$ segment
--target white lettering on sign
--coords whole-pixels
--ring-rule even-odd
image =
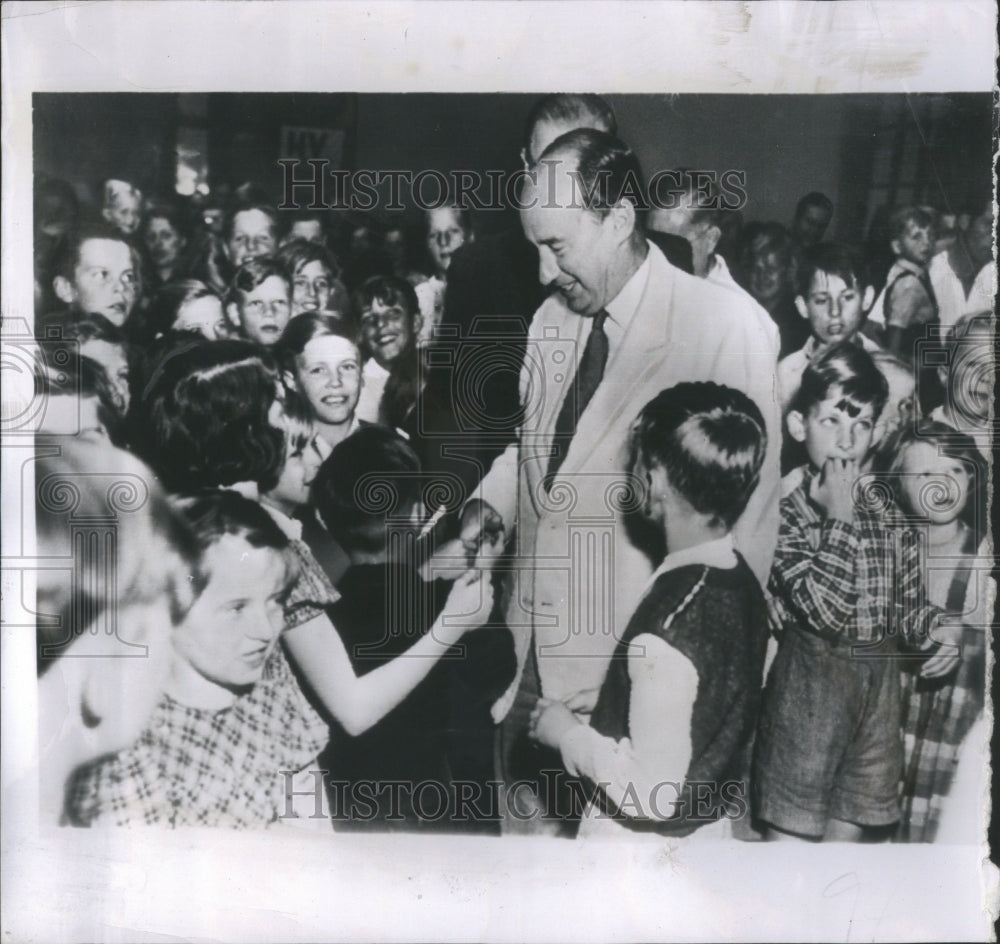
[[[296,126],[282,126],[281,131],[281,157],[304,161],[314,159],[327,159],[333,167],[342,167],[342,162],[345,132],[341,130]]]

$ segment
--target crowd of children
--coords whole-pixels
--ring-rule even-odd
[[[175,198],[151,198],[126,181],[108,180],[92,213],[62,181],[47,180],[36,192],[35,290],[43,437],[102,451],[109,469],[135,466],[156,483],[164,572],[142,592],[120,576],[121,596],[169,595],[169,650],[160,676],[128,733],[90,753],[68,751],[55,811],[65,822],[252,826],[305,818],[341,828],[500,832],[498,808],[483,801],[495,779],[491,706],[515,676],[514,648],[477,555],[501,554],[500,544],[467,549],[447,526],[483,470],[448,447],[464,435],[454,391],[434,367],[453,257],[474,243],[470,212],[452,203],[425,213],[424,259],[401,220],[276,210],[248,185],[221,220]],[[764,588],[734,547],[729,532],[756,488],[768,438],[760,411],[744,394],[715,383],[682,383],[665,390],[633,417],[631,464],[618,471],[645,485],[638,514],[660,535],[663,557],[619,643],[587,725],[569,704],[541,699],[531,718],[533,738],[560,751],[566,770],[586,791],[580,835],[607,829],[675,835],[723,833],[727,818],[743,816],[768,838],[935,840],[961,748],[985,706],[984,548],[992,407],[992,206],[980,201],[943,233],[941,216],[928,207],[895,207],[887,230],[892,266],[881,272],[865,249],[823,239],[836,209],[822,193],[803,198],[792,223],[720,221],[699,207],[676,225],[694,249],[695,273],[753,295],[781,338],[775,385],[784,420],[778,549]],[[39,656],[42,685],[52,686],[52,653]],[[129,553],[155,552],[147,533]]]

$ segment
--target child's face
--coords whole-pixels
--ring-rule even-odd
[[[308,503],[310,495],[310,487],[322,463],[332,450],[323,438],[314,434],[310,441],[300,450],[293,451],[289,450],[286,454],[286,460],[277,485],[269,494],[269,499],[276,500],[278,504],[291,510]]]
[[[170,221],[162,217],[153,217],[148,222],[143,233],[144,242],[154,265],[164,267],[171,266],[175,264],[185,244],[184,240],[180,233],[171,225]]]
[[[239,324],[245,336],[249,339],[265,346],[271,346],[277,343],[290,318],[291,304],[288,284],[280,276],[270,276],[254,289],[244,295],[238,305]]]
[[[962,424],[963,428],[975,430],[988,428],[993,394],[992,386],[996,365],[989,338],[981,333],[970,332],[956,347],[954,357],[950,367],[941,369],[945,378],[948,403],[956,421]]]
[[[209,295],[188,301],[181,305],[172,327],[176,330],[198,331],[208,340],[222,339],[228,335],[228,331],[222,303],[217,297]]]
[[[413,344],[418,329],[416,323],[419,316],[414,316],[401,305],[386,305],[376,299],[361,314],[360,325],[363,345],[380,366],[389,369],[392,363]]]
[[[796,297],[796,306],[800,314],[809,321],[813,335],[822,346],[831,345],[854,337],[863,320],[865,307],[869,303],[872,292],[870,288],[863,294],[856,284],[848,284],[838,275],[818,270],[813,275],[807,296]]]
[[[132,235],[136,230],[140,220],[140,199],[135,193],[123,192],[115,197],[103,211],[103,217],[124,235]]]
[[[97,339],[93,339],[80,343],[80,353],[94,360],[104,368],[107,377],[114,390],[118,408],[124,413],[129,403],[129,372],[128,363],[124,348],[120,345]]]
[[[360,356],[356,347],[347,339],[331,335],[323,335],[313,339],[306,344],[302,354],[296,358],[297,376],[303,395],[307,398],[320,422],[335,425],[342,425],[351,421],[361,390]]]
[[[237,268],[253,258],[273,253],[276,247],[276,236],[273,223],[267,214],[257,209],[240,211],[234,218],[231,235],[226,245],[230,259]]]
[[[309,312],[327,310],[332,288],[331,274],[319,260],[313,260],[301,266],[295,274],[293,285],[293,315]]]
[[[264,665],[284,625],[283,601],[287,579],[287,566],[281,553],[273,548],[254,548],[242,537],[225,535],[205,552],[204,567],[211,575],[207,585],[182,622],[173,632],[176,651],[204,678],[227,689],[241,689],[254,684],[260,679]]]
[[[109,442],[108,432],[100,416],[100,399],[96,396],[57,395],[46,398],[45,409],[38,427],[39,434],[54,436],[77,436],[88,439]]]
[[[123,241],[97,238],[86,240],[80,247],[78,262],[70,282],[60,276],[55,279],[56,292],[62,300],[81,312],[100,314],[117,326],[121,326],[129,315],[136,300],[137,279],[130,247]]]
[[[939,454],[938,446],[928,442],[916,442],[906,448],[901,465],[902,478],[901,483],[905,500],[911,512],[926,517],[935,525],[951,524],[962,512],[968,500],[970,484],[969,471],[963,461]]]
[[[321,222],[318,220],[298,220],[292,224],[288,235],[290,239],[300,239],[322,245],[326,244]]]
[[[807,417],[793,410],[788,414],[788,429],[793,438],[804,444],[811,464],[816,468],[822,468],[828,459],[835,458],[852,460],[861,463],[867,454],[873,441],[874,418],[872,405],[866,405],[860,408],[844,397],[839,389],[834,388],[830,397],[813,407]]]
[[[926,266],[933,254],[935,246],[935,239],[933,228],[928,226],[923,226],[911,220],[907,222],[905,231],[900,237],[892,241],[892,248],[896,255],[905,259],[910,262],[920,266]]]
[[[749,289],[751,294],[760,304],[764,305],[775,300],[781,296],[787,281],[787,269],[779,252],[755,252],[751,260]]]
[[[432,261],[438,274],[444,274],[448,269],[452,255],[466,240],[467,234],[455,210],[451,208],[442,208],[428,211],[428,225],[427,242]]]

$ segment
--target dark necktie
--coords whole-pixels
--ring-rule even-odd
[[[604,329],[604,323],[609,314],[603,309],[593,316],[593,325],[580,358],[576,374],[568,390],[557,417],[554,434],[555,451],[550,460],[544,483],[546,490],[550,490],[553,481],[567,453],[579,420],[602,380],[608,356],[608,339]]]

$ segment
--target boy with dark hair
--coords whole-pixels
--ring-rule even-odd
[[[245,338],[263,346],[270,347],[278,342],[291,316],[292,292],[289,277],[284,267],[270,257],[252,258],[240,267],[233,279],[226,299],[225,312],[232,326]]]
[[[69,236],[56,259],[53,286],[56,295],[74,315],[99,314],[120,328],[130,315],[140,293],[140,264],[137,251],[114,230],[105,224],[94,224],[79,229]]]
[[[799,265],[795,305],[800,315],[809,323],[811,334],[803,347],[780,360],[778,366],[778,386],[783,414],[787,409],[798,388],[802,375],[808,364],[832,346],[842,342],[856,343],[870,351],[878,350],[878,346],[860,333],[866,310],[870,307],[874,293],[863,260],[857,251],[845,245],[833,243],[821,243],[804,252]]]
[[[496,831],[496,814],[484,792],[491,775],[493,728],[488,707],[514,676],[514,656],[510,632],[503,626],[487,626],[463,638],[461,647],[441,660],[400,704],[366,732],[353,738],[335,724],[326,761],[334,788],[330,799],[337,827],[345,829],[408,829]],[[363,427],[334,448],[313,482],[312,497],[320,518],[351,559],[351,566],[340,582],[341,598],[329,608],[330,618],[342,638],[356,673],[361,677],[405,652],[433,627],[447,595],[447,584],[421,576],[416,527],[423,515],[421,470],[417,455],[402,437],[386,428]],[[370,815],[351,816],[350,808],[337,817],[338,790],[367,781],[375,783]],[[461,791],[473,804],[457,803]],[[416,788],[425,782],[434,785],[417,793]]]
[[[904,206],[892,213],[888,224],[890,243],[895,260],[888,273],[885,287],[868,314],[875,331],[884,330],[884,346],[888,351],[913,362],[915,341],[926,335],[928,326],[938,321],[938,308],[928,269],[935,247],[935,222],[930,213],[921,207]]]
[[[899,820],[899,780],[902,762],[899,635],[929,655],[921,673],[933,675],[958,659],[951,629],[934,629],[942,644],[936,652],[930,634],[941,612],[926,601],[916,534],[899,529],[894,506],[875,491],[876,504],[855,496],[858,477],[872,442],[875,421],[888,399],[888,384],[865,350],[842,342],[808,365],[787,417],[789,435],[805,445],[810,464],[781,503],[779,537],[769,583],[772,621],[779,634],[779,650],[769,677],[758,728],[752,783],[755,814],[771,827],[772,837],[859,841],[867,828],[888,826]]]
[[[759,702],[767,635],[765,598],[753,573],[734,547],[730,532],[757,485],[766,449],[765,423],[758,407],[743,393],[711,382],[688,382],[663,391],[643,408],[633,426],[631,473],[642,493],[642,517],[660,533],[667,552],[630,619],[613,657],[588,726],[580,723],[568,704],[541,698],[532,716],[532,736],[546,746],[558,749],[569,772],[598,785],[580,831],[587,835],[612,822],[633,831],[681,837],[720,821],[730,804],[745,806],[748,754]]]

